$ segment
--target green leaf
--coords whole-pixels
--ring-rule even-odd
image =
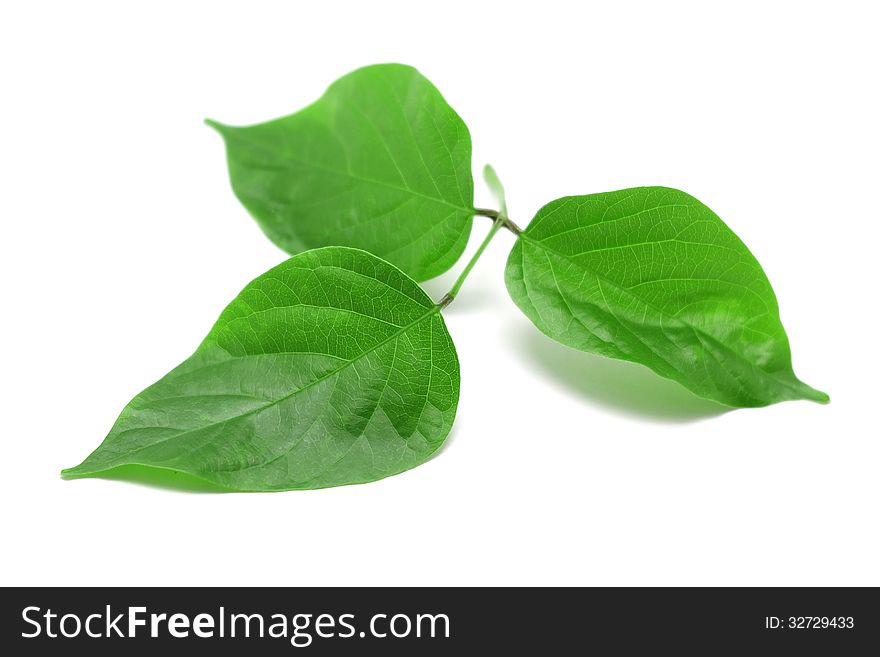
[[[119,466],[139,465],[185,473],[233,490],[260,491],[316,488],[372,481],[407,470],[427,460],[442,445],[453,423],[459,394],[459,366],[455,350],[437,306],[414,281],[392,265],[364,251],[341,247],[329,247],[298,254],[251,282],[227,308],[193,355],[162,379],[139,394],[126,406],[107,438],[81,465],[62,472],[71,477],[98,475]]]
[[[646,365],[662,376],[673,379],[699,395],[734,407],[761,406],[793,398],[827,402],[828,396],[799,381],[793,373],[788,340],[779,317],[777,301],[765,273],[743,243],[709,208],[682,191],[659,187],[645,187],[606,193],[557,199],[542,208],[518,240],[507,262],[506,283],[512,298],[541,331],[557,341],[577,349]]]
[[[272,241],[291,254],[330,244],[364,248],[396,265],[419,281],[444,273],[456,262],[466,245],[473,217],[473,181],[471,167],[471,139],[466,125],[428,80],[412,67],[388,63],[359,69],[335,81],[318,101],[295,114],[251,127],[231,127],[208,121],[225,138],[232,189]]]
[[[505,191],[500,179],[492,166],[487,164],[483,169],[484,180],[498,203],[501,214],[507,216],[507,209]]]

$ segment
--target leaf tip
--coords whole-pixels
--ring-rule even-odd
[[[75,478],[80,475],[80,466],[74,466],[76,467],[65,468],[60,471],[60,475],[62,479],[70,479]]]
[[[222,135],[227,127],[226,125],[219,122],[210,118],[205,118],[203,121],[205,125],[206,125],[212,128]]]
[[[72,479],[90,476],[101,470],[101,468],[94,468],[90,463],[90,458],[87,458],[85,461],[75,466],[63,469],[60,472],[60,476],[64,479]]]
[[[826,404],[830,402],[830,396],[826,393],[820,390],[816,389],[801,381],[798,381],[800,389],[801,397],[806,400],[822,404]]]
[[[825,404],[830,403],[831,400],[830,395],[822,391],[814,390],[814,395],[813,400],[819,403]]]

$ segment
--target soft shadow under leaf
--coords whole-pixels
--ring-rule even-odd
[[[552,340],[529,325],[521,323],[511,329],[510,341],[518,354],[522,354],[532,368],[546,379],[562,386],[574,396],[590,401],[625,415],[641,419],[679,423],[693,422],[720,415],[732,409],[712,401],[699,398],[677,383],[659,376],[645,367],[636,364],[580,352]]]

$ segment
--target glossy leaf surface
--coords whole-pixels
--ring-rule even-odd
[[[337,80],[318,101],[296,114],[250,127],[232,127],[209,121],[225,138],[232,189],[272,241],[290,253],[327,245],[351,246],[367,250],[391,262],[419,281],[434,277],[451,268],[466,246],[473,215],[473,181],[471,167],[471,139],[466,125],[428,80],[412,67],[388,63],[359,69]]]
[[[364,251],[340,247],[328,247],[299,254],[251,282],[225,310],[193,356],[136,397],[126,406],[107,438],[82,464],[63,473],[68,476],[90,476],[124,465],[140,465],[186,473],[232,490],[258,491],[316,488],[371,481],[414,467],[429,458],[443,444],[454,419],[459,393],[459,367],[455,350],[437,306],[414,281],[392,265]]]
[[[514,301],[542,332],[560,342],[577,349],[646,365],[662,376],[678,381],[696,394],[735,407],[760,406],[791,399],[827,400],[828,396],[799,381],[793,373],[788,339],[779,318],[776,297],[762,268],[740,239],[706,206],[682,191],[659,187],[644,187],[594,195],[560,198],[543,207],[517,241],[509,257],[506,270],[506,284]]]

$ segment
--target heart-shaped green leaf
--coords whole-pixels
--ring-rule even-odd
[[[799,381],[793,373],[788,339],[780,321],[776,297],[759,263],[734,233],[706,206],[682,191],[658,187],[644,187],[594,195],[560,198],[543,207],[519,238],[508,259],[505,282],[514,301],[542,332],[562,343],[578,349],[646,365],[659,374],[682,384],[698,395],[735,407],[760,406],[791,399],[828,400],[827,395]]]
[[[252,281],[224,311],[194,355],[127,404],[107,438],[81,465],[63,472],[69,477],[97,475],[122,465],[139,465],[186,473],[232,490],[257,491],[316,488],[371,481],[407,470],[427,460],[444,442],[454,419],[459,393],[459,363],[439,309],[414,281],[392,265],[362,250],[331,246],[297,255]]]
[[[363,248],[393,263],[419,281],[441,274],[454,264],[466,246],[473,215],[473,182],[471,166],[471,141],[467,127],[434,86],[412,67],[388,63],[359,69],[334,82],[318,101],[294,115],[250,127],[232,127],[209,121],[225,139],[231,181],[234,192],[273,242],[292,254],[329,244]]]

